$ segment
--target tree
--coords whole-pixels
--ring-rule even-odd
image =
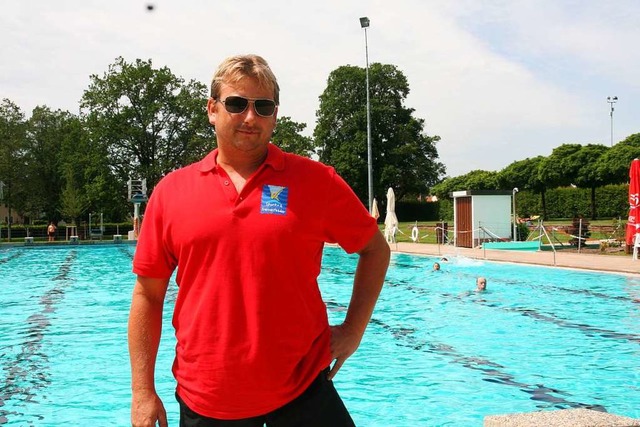
[[[640,132],[629,136],[625,140],[620,142],[607,150],[599,159],[596,168],[597,174],[601,182],[605,184],[620,184],[629,182],[629,169],[631,162],[634,158],[640,158]]]
[[[584,146],[580,144],[563,144],[553,150],[551,155],[543,160],[540,165],[539,172],[539,179],[544,182],[550,187],[565,186],[574,185],[591,189],[591,211],[592,217],[594,220],[596,215],[595,188],[604,184],[597,171],[597,165],[598,161],[608,148],[598,144],[591,144]]]
[[[439,183],[432,188],[432,194],[434,194],[440,199],[451,198],[450,194],[455,191],[480,190],[495,190],[499,189],[498,178],[498,173],[493,171],[474,170],[466,174],[452,178],[448,178]]]
[[[96,143],[103,145],[113,172],[123,184],[132,176],[146,179],[150,189],[168,172],[201,158],[215,146],[213,132],[208,120],[206,110],[207,93],[204,85],[193,80],[186,83],[167,68],[153,69],[151,60],[145,61],[138,59],[133,63],[128,63],[119,56],[103,76],[92,75],[90,87],[85,91],[81,101],[82,112],[86,117],[90,138]]]
[[[439,181],[445,170],[444,165],[437,161],[438,155],[435,144],[441,139],[437,136],[430,137],[423,132],[424,120],[413,117],[414,110],[403,105],[409,91],[408,81],[402,72],[392,65],[373,63],[369,69],[370,85],[371,139],[374,195],[383,199],[388,187],[393,187],[398,200],[407,194],[427,193],[429,188]],[[339,174],[348,182],[362,201],[368,200],[368,171],[365,69],[353,66],[340,66],[329,75],[327,86],[320,98],[320,106],[316,114],[318,119],[314,134],[315,144],[321,161],[334,166]]]
[[[591,192],[591,199],[590,203],[591,209],[591,219],[596,219],[596,189],[604,184],[598,173],[598,166],[599,160],[609,148],[605,146],[597,144],[589,144],[584,146],[572,156],[567,159],[568,167],[575,169],[574,183],[579,187],[586,188],[590,188]]]
[[[86,211],[87,205],[86,199],[82,195],[74,181],[73,175],[73,171],[69,169],[65,172],[66,178],[66,185],[61,196],[61,206],[60,211],[63,217],[70,220],[72,225],[77,225],[80,217]]]
[[[12,208],[23,209],[22,201],[24,200],[25,166],[24,161],[26,150],[25,136],[26,126],[24,115],[18,106],[8,99],[4,99],[0,105],[0,180],[3,184],[3,203],[7,205],[8,209],[8,238],[11,239]]]
[[[522,190],[529,190],[536,194],[540,194],[542,209],[542,216],[546,219],[546,198],[545,196],[547,188],[546,183],[540,178],[539,169],[545,157],[541,156],[518,161],[512,163],[499,172],[498,177],[498,182],[501,188],[505,188],[510,189],[516,187]]]
[[[68,112],[59,110],[54,112],[45,106],[39,106],[34,109],[28,122],[26,164],[27,179],[26,184],[28,190],[25,195],[25,211],[37,218],[44,213],[47,219],[57,221],[59,216],[60,199],[64,182],[62,174],[62,146],[70,131],[71,123],[77,121],[77,117]]]
[[[282,116],[277,119],[277,125],[272,136],[272,142],[285,151],[307,157],[311,157],[314,152],[314,147],[312,138],[301,135],[300,132],[304,131],[307,125],[304,123],[299,123],[292,121],[290,117]]]

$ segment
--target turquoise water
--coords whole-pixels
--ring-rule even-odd
[[[585,406],[640,419],[640,278],[619,275],[494,263],[457,258],[442,263],[442,272],[430,272],[434,258],[394,254],[386,284],[360,349],[347,362],[334,381],[359,426],[481,426],[484,415]],[[68,426],[129,426],[129,367],[126,339],[126,325],[134,275],[129,271],[134,247],[116,246],[0,249],[0,425]],[[327,247],[320,283],[332,323],[342,321],[349,299],[356,258]],[[169,291],[157,371],[158,388],[169,414],[170,425],[177,425],[177,405],[173,397],[174,382],[170,372],[174,342],[169,318],[176,292],[174,284]],[[488,277],[487,291],[480,294],[473,292],[477,275]]]

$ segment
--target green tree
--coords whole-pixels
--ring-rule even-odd
[[[8,207],[8,237],[11,238],[11,218],[13,209],[21,210],[25,207],[23,203],[24,198],[25,168],[26,138],[26,124],[24,115],[18,106],[8,99],[4,99],[0,105],[0,182],[2,182],[3,203]]]
[[[64,219],[70,220],[72,225],[77,225],[80,218],[87,208],[87,201],[76,184],[73,177],[74,175],[73,171],[69,169],[65,172],[66,184],[61,196],[61,206],[60,211]]]
[[[498,173],[493,171],[474,170],[466,174],[451,178],[448,178],[439,183],[432,188],[432,194],[434,194],[440,199],[451,198],[451,193],[455,191],[480,190],[496,190],[500,188],[498,182]]]
[[[546,193],[547,187],[544,180],[540,179],[539,169],[545,157],[541,156],[518,161],[512,163],[499,172],[498,177],[498,183],[501,188],[510,189],[517,187],[520,190],[529,190],[534,193],[539,194],[542,208],[542,216],[546,218]]]
[[[574,183],[577,172],[577,167],[568,160],[571,156],[573,156],[583,148],[580,144],[563,144],[553,149],[551,155],[543,159],[538,172],[539,178],[552,188],[560,186],[568,186]]]
[[[604,155],[609,148],[599,144],[589,144],[584,146],[572,156],[567,159],[568,167],[576,171],[574,175],[574,183],[579,187],[590,189],[590,194],[591,219],[596,219],[596,189],[604,184],[598,172],[599,159]]]
[[[370,86],[371,139],[374,195],[382,200],[388,187],[393,187],[398,200],[407,194],[416,194],[428,192],[429,188],[440,180],[446,169],[439,161],[436,146],[439,136],[429,136],[424,133],[424,120],[413,117],[414,110],[403,105],[409,92],[409,84],[404,74],[393,65],[374,63],[369,68]],[[316,114],[318,119],[314,134],[314,141],[321,161],[334,166],[364,202],[368,197],[368,179],[367,128],[365,69],[354,66],[341,66],[329,74],[327,86],[320,98],[320,106]]]
[[[85,91],[81,101],[82,112],[86,117],[86,123],[92,140],[104,146],[110,167],[123,184],[131,177],[146,178],[148,187],[152,189],[162,176],[171,171],[201,158],[215,146],[213,132],[208,120],[206,112],[207,87],[193,80],[185,83],[183,79],[174,75],[167,67],[157,69],[153,68],[151,60],[145,61],[138,59],[132,64],[119,57],[103,76],[92,75],[90,87]]]
[[[311,157],[314,152],[314,147],[312,138],[303,135],[299,132],[303,132],[307,125],[304,123],[293,122],[290,117],[282,116],[277,119],[277,125],[272,136],[272,142],[284,151],[300,155],[306,157]]]
[[[596,169],[599,179],[605,184],[620,184],[629,182],[629,170],[631,162],[634,158],[640,158],[640,133],[636,133],[628,137],[607,150],[599,159]]]
[[[28,123],[28,134],[27,139],[28,149],[26,153],[27,192],[25,196],[26,212],[30,213],[32,217],[40,217],[43,213],[47,219],[57,221],[59,217],[60,199],[64,182],[61,171],[62,151],[63,142],[70,132],[71,122],[76,121],[77,117],[68,112],[59,110],[51,111],[47,106],[39,106],[34,109]]]
[[[114,173],[109,157],[108,146],[90,137],[82,118],[74,117],[67,125],[67,130],[61,142],[61,159],[59,173],[63,180],[63,188],[67,188],[71,180],[73,189],[84,202],[83,212],[90,213],[103,213],[107,221],[122,221],[126,219],[132,206],[126,199],[126,181]]]

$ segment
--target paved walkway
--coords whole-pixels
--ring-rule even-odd
[[[484,259],[494,261],[521,263],[563,267],[633,274],[640,275],[640,260],[633,260],[631,256],[597,255],[584,253],[543,251],[525,251],[493,250],[477,248],[460,248],[447,245],[441,245],[417,243],[402,243],[390,244],[392,251],[407,253],[437,256],[462,256],[475,259]]]

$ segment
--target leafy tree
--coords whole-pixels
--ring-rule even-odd
[[[475,170],[463,175],[446,179],[436,185],[432,189],[432,193],[436,195],[439,199],[451,198],[450,194],[455,191],[480,190],[495,190],[499,189],[498,178],[498,172],[479,170]]]
[[[68,169],[66,173],[66,184],[61,196],[61,207],[60,211],[63,217],[70,220],[73,225],[77,225],[80,217],[86,211],[87,203],[81,192],[74,181],[73,175],[74,175],[72,170]]]
[[[273,133],[272,138],[272,142],[285,151],[307,157],[311,157],[314,152],[314,146],[311,138],[299,134],[308,126],[304,123],[299,123],[292,121],[290,117],[283,116],[278,118],[276,128]]]
[[[500,187],[510,189],[516,187],[520,190],[528,190],[540,195],[543,217],[546,217],[546,195],[547,186],[545,182],[540,178],[539,169],[545,157],[541,156],[518,161],[512,163],[499,172],[498,177],[498,182]]]
[[[582,149],[582,145],[578,144],[563,144],[554,148],[550,156],[544,158],[540,165],[538,172],[540,180],[544,181],[548,187],[568,186],[574,183],[577,172],[577,166],[567,159],[573,156]]]
[[[22,202],[24,199],[25,168],[24,159],[26,150],[25,139],[26,126],[24,115],[18,106],[8,99],[4,99],[0,105],[0,180],[3,184],[3,203],[7,205],[9,218],[12,216],[12,207],[20,210],[24,208]],[[9,221],[8,228],[8,237],[11,238],[11,221]]]
[[[551,155],[543,160],[540,165],[539,172],[539,179],[551,187],[575,185],[591,189],[591,216],[595,220],[596,212],[596,208],[595,189],[604,183],[599,174],[597,163],[607,149],[605,146],[597,144],[591,144],[584,146],[580,144],[563,144],[553,150]]]
[[[463,191],[467,189],[466,180],[466,175],[462,175],[454,177],[449,177],[437,184],[432,187],[431,192],[433,195],[437,196],[439,200],[450,199],[451,197],[451,193],[455,191]]]
[[[403,105],[409,91],[409,84],[404,74],[393,65],[374,63],[369,68],[370,85],[371,140],[374,196],[383,199],[388,187],[393,187],[398,200],[407,194],[425,193],[433,185],[439,181],[445,170],[444,165],[438,161],[436,146],[439,136],[427,136],[424,132],[424,120],[413,117],[414,110]],[[354,66],[341,66],[329,74],[327,86],[320,98],[320,106],[316,114],[318,119],[314,134],[315,143],[320,160],[335,167],[363,201],[368,200],[368,182],[367,125],[365,69]]]
[[[496,190],[500,189],[498,183],[498,173],[493,171],[473,170],[465,175],[465,183],[468,190]]]
[[[61,161],[59,173],[63,178],[63,188],[67,188],[71,180],[73,189],[83,201],[83,213],[103,213],[107,221],[121,221],[127,218],[131,205],[126,198],[126,182],[114,173],[109,159],[108,146],[90,138],[82,118],[76,117],[68,123],[66,134],[61,142]]]
[[[616,184],[627,183],[629,180],[629,170],[631,162],[634,158],[640,158],[640,132],[629,136],[625,140],[618,143],[606,151],[599,159],[596,168],[597,174],[601,182],[605,184]]]
[[[103,76],[92,75],[90,85],[82,97],[81,106],[91,138],[94,142],[104,146],[101,150],[105,151],[112,170],[123,184],[132,176],[146,178],[148,187],[152,189],[162,176],[170,171],[199,159],[214,147],[213,131],[206,114],[206,86],[193,80],[185,83],[183,79],[174,75],[167,67],[153,69],[151,60],[145,61],[138,59],[133,63],[128,63],[119,56]]]
[[[605,146],[597,144],[589,144],[584,146],[572,156],[567,159],[568,167],[576,171],[574,177],[574,182],[578,187],[589,188],[591,191],[591,218],[596,220],[596,189],[604,184],[598,173],[598,164],[599,160],[609,148]]]
[[[57,221],[59,217],[60,199],[64,182],[61,172],[62,152],[62,143],[69,133],[72,121],[77,121],[77,117],[68,112],[58,110],[54,112],[45,106],[38,106],[33,110],[32,115],[28,121],[28,133],[27,138],[28,150],[26,154],[27,178],[26,182],[28,190],[25,196],[26,211],[36,218],[45,213],[46,219]]]

